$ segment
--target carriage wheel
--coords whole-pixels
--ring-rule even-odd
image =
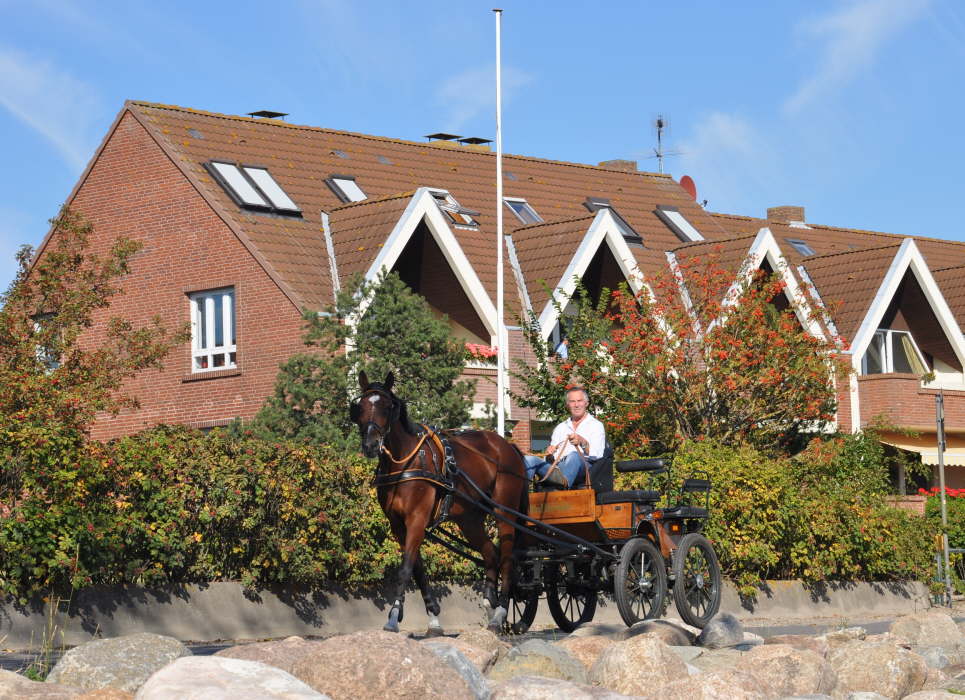
[[[721,574],[718,560],[711,544],[703,535],[696,533],[689,533],[682,538],[673,556],[673,573],[674,577],[673,596],[678,611],[682,619],[688,624],[702,629],[718,611],[721,598]]]
[[[589,622],[593,619],[597,604],[597,591],[578,585],[566,583],[566,567],[560,562],[556,575],[546,582],[547,605],[554,620],[561,630],[568,633],[573,631],[582,624]]]
[[[539,590],[524,592],[516,589],[510,599],[508,613],[503,628],[503,633],[511,635],[522,635],[530,628],[536,616],[539,599]]]
[[[663,613],[667,589],[667,578],[666,563],[662,555],[648,538],[636,537],[627,542],[621,549],[619,562],[615,577],[615,597],[618,609],[624,622],[630,626],[642,620],[658,617]]]

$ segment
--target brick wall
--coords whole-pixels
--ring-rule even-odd
[[[220,376],[190,374],[190,343],[186,343],[169,354],[163,370],[143,372],[125,387],[140,400],[141,409],[98,418],[93,430],[94,437],[104,439],[128,433],[162,422],[214,425],[238,416],[251,417],[272,389],[279,363],[301,348],[300,315],[225,224],[204,201],[179,170],[130,114],[124,115],[71,203],[94,223],[93,250],[103,252],[121,234],[145,244],[132,261],[132,272],[121,284],[124,291],[104,313],[99,314],[87,342],[99,342],[106,318],[115,314],[142,325],[158,314],[169,328],[189,321],[188,292],[227,286],[235,287],[238,357],[238,371],[219,372]]]
[[[938,390],[922,388],[919,377],[912,374],[879,374],[858,377],[861,419],[862,425],[866,424],[877,415],[883,414],[896,425],[932,429],[935,424],[935,396]],[[951,431],[965,431],[965,391],[953,391],[945,390],[946,430]]]

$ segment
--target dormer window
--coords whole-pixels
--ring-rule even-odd
[[[801,256],[806,257],[816,255],[816,252],[804,240],[787,238],[786,242],[794,248]]]
[[[325,181],[330,189],[338,196],[341,201],[346,203],[363,201],[368,197],[357,183],[354,176],[342,175],[333,175]]]
[[[539,216],[535,210],[524,198],[505,197],[504,202],[512,211],[520,222],[524,225],[529,225],[542,223],[543,219]]]
[[[694,242],[703,241],[704,237],[697,231],[676,207],[670,207],[660,206],[655,211],[656,215],[667,225],[682,242]]]
[[[254,166],[239,166],[233,163],[212,161],[205,165],[209,172],[219,182],[235,203],[241,207],[290,215],[301,216],[301,210],[277,183],[266,168]]]
[[[884,329],[879,329],[875,333],[862,360],[861,374],[901,373],[923,375],[928,372],[927,364],[910,333],[903,331]]]
[[[438,206],[449,222],[459,227],[467,227],[478,228],[478,223],[473,217],[480,213],[461,207],[455,198],[448,192],[444,190],[432,189],[430,191]]]

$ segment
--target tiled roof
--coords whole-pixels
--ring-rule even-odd
[[[431,142],[420,143],[266,120],[219,114],[159,104],[131,102],[127,105],[175,155],[176,160],[207,189],[207,194],[229,211],[269,262],[308,304],[323,304],[332,298],[328,275],[317,273],[327,268],[319,213],[337,209],[342,203],[323,181],[334,174],[351,175],[370,198],[379,198],[424,186],[448,189],[463,207],[480,212],[478,230],[453,230],[488,294],[495,297],[495,266],[491,264],[495,225],[495,153]],[[547,222],[586,216],[583,200],[591,196],[606,197],[652,249],[664,250],[679,243],[675,235],[652,213],[658,205],[677,207],[706,237],[726,235],[724,229],[670,177],[649,173],[631,173],[603,168],[506,154],[504,158],[505,195],[525,198]],[[214,158],[267,167],[278,183],[303,211],[303,219],[241,211],[202,166]],[[342,234],[333,221],[333,236],[338,249],[343,249]],[[504,213],[508,229],[513,217],[508,208]]]
[[[850,344],[869,308],[900,246],[896,243],[882,247],[807,258],[803,265],[821,295],[822,299],[831,312],[838,330],[846,344]]]
[[[933,271],[933,275],[944,297],[960,326],[965,318],[965,266],[958,266]]]
[[[527,281],[530,298],[535,313],[539,316],[549,299],[548,287],[551,291],[561,279],[594,219],[593,213],[581,217],[552,223],[536,224],[513,231],[514,244],[524,277]]]
[[[415,192],[408,192],[336,207],[330,211],[330,226],[333,232],[333,244],[340,282],[344,282],[355,274],[363,273],[371,266],[393,228],[400,218]]]

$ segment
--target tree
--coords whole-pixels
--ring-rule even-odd
[[[476,383],[459,379],[466,361],[466,348],[451,336],[446,321],[435,316],[424,298],[414,293],[395,273],[383,273],[375,283],[357,279],[339,294],[335,304],[322,313],[305,311],[306,331],[303,341],[312,351],[295,355],[281,365],[274,392],[249,426],[257,434],[287,438],[310,443],[356,448],[357,438],[347,414],[348,401],[358,392],[355,378],[362,369],[372,378],[382,378],[391,370],[396,378],[396,393],[406,400],[412,420],[444,427],[460,426],[467,422]]]
[[[750,442],[766,452],[790,448],[800,436],[814,431],[833,419],[836,408],[835,383],[846,375],[847,365],[837,357],[833,339],[809,335],[791,309],[777,303],[785,292],[783,280],[760,273],[736,276],[712,255],[682,264],[681,275],[688,278],[689,303],[683,303],[678,279],[671,273],[655,276],[640,293],[631,293],[625,285],[611,294],[605,290],[596,306],[577,293],[578,313],[568,328],[568,357],[550,356],[534,318],[525,326],[525,334],[538,359],[534,366],[519,366],[515,373],[526,387],[520,402],[549,413],[557,410],[564,387],[575,382],[586,386],[614,444],[636,452],[674,449],[686,440],[710,438],[724,445]]]
[[[0,301],[0,453],[6,484],[18,484],[33,454],[41,464],[48,457],[47,445],[77,446],[84,441],[97,412],[117,413],[121,408],[137,406],[137,399],[123,391],[123,382],[144,368],[159,368],[170,349],[188,338],[186,327],[175,332],[165,328],[158,317],[144,328],[135,328],[131,322],[114,316],[107,320],[103,336],[95,346],[86,334],[94,324],[96,316],[121,290],[116,282],[129,272],[130,262],[141,244],[120,237],[103,257],[88,250],[92,226],[80,215],[65,208],[53,221],[51,244],[35,262],[31,247],[23,246],[18,254],[19,271]]]

